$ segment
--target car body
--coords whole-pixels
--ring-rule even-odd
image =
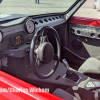
[[[85,2],[87,0],[67,0],[70,1],[66,3],[66,0],[60,1],[60,0],[53,2],[47,0],[43,2],[41,1],[33,6],[33,0],[28,1],[23,0],[15,1],[11,0],[11,1],[6,0],[1,2],[1,6],[0,7],[1,11],[0,18],[0,99],[3,100],[59,100],[63,100],[64,95],[61,97],[53,94],[56,89],[59,88],[65,90],[71,87],[76,86],[86,89],[88,82],[91,82],[94,78],[97,83],[98,79],[98,75],[90,74],[85,74],[78,71],[80,67],[88,58],[92,57],[100,60],[100,19],[88,18],[84,17],[74,16],[73,15]],[[69,69],[72,73],[70,74],[72,75],[71,79],[67,77]],[[30,91],[31,88],[34,91]],[[65,6],[68,5],[68,8]],[[48,91],[44,90],[47,89]],[[69,99],[66,97],[67,100]],[[3,13],[6,12],[6,14]],[[11,5],[12,2],[12,7]]]

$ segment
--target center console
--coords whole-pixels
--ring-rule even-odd
[[[74,71],[70,70],[69,69],[69,65],[67,61],[65,60],[67,59],[63,59],[62,61],[67,70],[65,75],[62,77],[64,78],[73,82],[74,82],[78,83],[81,78],[81,77],[77,75]]]
[[[63,63],[61,62],[60,62],[58,67],[54,74],[52,76],[47,79],[41,79],[39,78],[32,72],[28,74],[28,79],[32,81],[30,82],[34,81],[43,82],[54,84],[68,86],[78,86],[79,84],[80,87],[85,87],[85,86],[89,80],[90,78],[76,71],[71,70],[67,69]],[[50,66],[45,66],[48,67]],[[51,65],[50,63],[49,65]],[[82,86],[81,84],[82,82]],[[84,83],[84,86],[83,85]]]

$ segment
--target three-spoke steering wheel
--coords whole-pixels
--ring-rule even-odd
[[[30,47],[30,64],[32,67],[35,74],[38,78],[45,79],[50,77],[56,70],[58,66],[60,59],[61,45],[59,36],[56,30],[52,27],[46,26],[47,27],[40,28],[35,34],[32,39]],[[49,64],[52,60],[56,60],[56,62],[54,66],[50,72],[48,74],[44,75],[40,74],[38,70],[38,69],[42,62],[42,65]],[[54,31],[50,34],[54,34],[56,40],[57,46],[57,54],[54,54],[54,49],[52,45],[48,40],[47,42],[45,37],[47,36],[47,33],[43,31],[48,30]],[[38,38],[41,34],[40,44],[36,47],[36,42]]]

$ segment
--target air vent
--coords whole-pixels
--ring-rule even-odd
[[[51,21],[52,21],[50,18],[48,19]]]
[[[54,20],[55,20],[55,18],[51,18]]]
[[[44,19],[45,22],[48,22],[47,19]]]
[[[41,19],[39,19],[35,21],[35,25],[44,24],[51,21],[53,22],[53,21],[61,18],[61,16],[52,16],[52,17]]]
[[[38,25],[38,24],[35,20],[35,24]]]
[[[41,20],[38,21],[41,23],[43,23],[43,21]]]
[[[59,19],[57,16],[56,19]]]

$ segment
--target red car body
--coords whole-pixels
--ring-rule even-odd
[[[29,92],[22,91],[18,93],[19,92],[14,92],[8,91],[6,92],[0,92],[0,99],[3,100],[62,100],[62,99],[55,96],[47,92],[42,92],[44,93],[40,92],[32,92],[34,93],[27,91]],[[38,89],[38,88],[32,85],[21,80],[6,73],[2,71],[0,71],[0,89],[3,88],[1,89],[15,88],[13,89],[25,88],[23,89],[28,88],[26,89],[31,88]]]

